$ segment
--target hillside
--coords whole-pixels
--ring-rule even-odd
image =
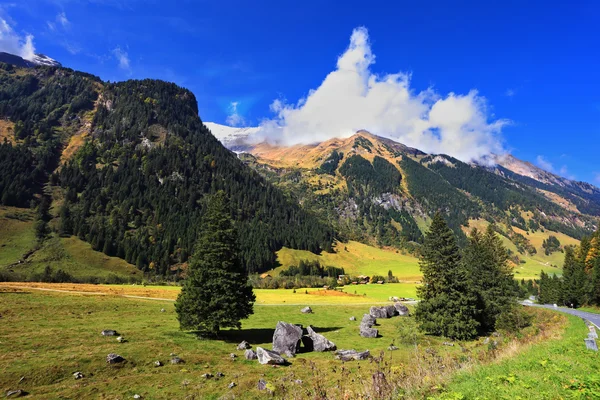
[[[552,236],[558,237],[562,246],[573,244],[595,229],[600,212],[600,189],[586,183],[572,181],[557,176],[510,156],[493,156],[484,162],[467,164],[447,155],[430,155],[362,130],[349,138],[329,140],[311,145],[279,146],[264,142],[253,145],[247,136],[238,136],[236,140],[237,149],[246,140],[245,152],[239,158],[295,198],[305,208],[331,222],[341,237],[377,246],[391,246],[412,252],[417,250],[432,214],[440,210],[462,242],[473,221],[494,222],[512,253],[514,265],[527,277],[537,275],[542,268],[554,268],[562,263],[560,250],[546,255],[541,242]]]
[[[5,122],[0,126],[4,139],[0,146],[0,205],[22,208],[38,207],[30,218],[35,232],[34,246],[22,244],[21,249],[37,251],[53,241],[71,243],[66,238],[74,236],[90,244],[92,250],[122,259],[142,270],[162,275],[173,275],[184,270],[194,245],[196,232],[201,223],[205,195],[224,190],[230,199],[232,216],[237,222],[243,261],[250,272],[264,270],[276,263],[275,252],[284,246],[318,253],[331,247],[333,236],[332,229],[305,210],[241,162],[212,136],[199,118],[196,100],[192,93],[173,84],[152,80],[106,83],[91,75],[57,67],[20,68],[7,64],[0,64],[0,117]],[[27,266],[19,265],[14,268],[17,274],[26,272]],[[37,258],[34,253],[26,258],[32,262]]]

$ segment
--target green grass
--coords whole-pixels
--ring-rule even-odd
[[[22,256],[33,248],[36,243],[33,227],[33,211],[26,209],[21,209],[10,207],[0,207],[0,267],[12,264],[21,260]]]
[[[600,307],[592,306],[588,306],[590,307],[582,307],[577,310],[588,312],[600,314]]]
[[[514,357],[495,364],[478,367],[471,371],[458,374],[445,388],[445,393],[437,398],[444,399],[560,399],[566,398],[593,399],[600,398],[600,353],[586,350],[582,340],[587,336],[587,329],[579,317],[567,316],[569,323],[562,338],[534,345],[525,351],[518,353]]]
[[[277,253],[280,267],[269,273],[276,275],[283,269],[287,268],[291,265],[298,265],[300,260],[318,261],[324,266],[333,266],[344,269],[347,275],[378,275],[387,276],[389,270],[401,280],[410,281],[420,281],[421,274],[418,263],[418,259],[412,256],[403,254],[397,250],[382,249],[352,241],[346,243],[337,243],[334,254],[323,252],[320,256],[307,251],[284,248]]]

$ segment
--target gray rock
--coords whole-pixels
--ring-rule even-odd
[[[125,359],[119,355],[114,353],[111,353],[106,356],[107,363],[111,364],[120,363],[125,361]]]
[[[135,399],[141,399],[142,397],[141,395],[137,394],[136,394],[132,397]]]
[[[214,375],[219,378],[226,376],[223,374],[225,373],[220,372],[218,372]]]
[[[200,376],[205,379],[209,379],[213,377],[214,376],[210,373],[205,373]]]
[[[351,321],[356,321],[356,317],[354,316],[352,316],[348,319]]]
[[[274,352],[293,358],[300,348],[300,343],[302,336],[302,330],[301,326],[294,325],[280,321],[277,324],[273,337],[272,346]],[[260,353],[259,355],[259,361],[260,359]]]
[[[454,345],[454,343],[450,342],[443,342],[444,347],[445,346],[448,346],[453,347]]]
[[[303,336],[302,340],[307,351],[314,351],[319,352],[332,351],[336,350],[336,345],[322,335],[317,333],[313,330],[311,326],[307,327],[308,336]]]
[[[335,358],[344,361],[360,360],[364,360],[370,357],[370,354],[368,350],[367,350],[363,352],[358,352],[355,350],[340,350],[335,352]]]
[[[116,339],[119,343],[123,343],[127,342],[127,340],[120,336]]]
[[[593,327],[591,327],[588,334],[588,338],[593,339],[598,339],[598,335],[596,331]]]
[[[233,353],[230,353],[230,357],[232,360],[238,357],[237,356],[237,355]]]
[[[394,351],[399,349],[395,346],[393,344],[392,346],[391,344],[388,348],[389,351]]]
[[[249,349],[245,351],[244,355],[246,360],[254,360],[258,358],[256,352],[253,350]]]
[[[117,331],[113,330],[103,330],[102,332],[101,330],[101,335],[104,336],[116,336],[118,335]]]
[[[235,387],[236,385],[237,387],[236,383],[232,382],[228,385],[229,390],[230,389],[231,389]]]
[[[257,388],[257,389],[262,391],[267,389],[267,382],[261,379],[258,381]]]
[[[374,318],[388,318],[388,313],[385,307],[383,307],[371,306],[369,314]]]
[[[386,310],[388,318],[389,318],[393,317],[397,315],[397,311],[394,305],[388,305],[384,307]]]
[[[369,327],[370,327],[376,324],[376,318],[369,314],[364,314],[362,320],[361,319],[361,324],[363,324]]]
[[[310,306],[309,308],[308,306],[306,307],[305,307],[300,310],[301,312],[306,314],[307,313],[313,313],[313,311]]]
[[[165,312],[166,311],[163,307],[160,311],[161,312]]]
[[[395,302],[394,305],[395,308],[399,316],[407,316],[409,315],[409,311],[408,307],[403,304],[399,302]]]
[[[361,323],[360,330],[360,336],[367,338],[377,338],[378,334],[378,330],[374,328],[368,327],[362,324]]]
[[[171,358],[172,357],[177,355],[174,353],[170,353]]]
[[[598,351],[598,347],[595,339],[593,338],[585,338],[584,341],[588,350],[597,351]]]
[[[177,357],[173,357],[170,361],[171,364],[181,364],[185,363],[185,361],[179,357],[175,356]]]
[[[163,366],[162,362],[157,360],[158,361],[156,361],[153,363],[155,367],[159,367]]]
[[[298,379],[294,381],[296,382],[295,383],[299,385],[303,384],[303,381],[299,379]]]
[[[250,349],[252,346],[248,342],[244,340],[237,346],[237,350],[243,350]]]
[[[75,372],[74,374],[73,372],[74,379],[79,380],[77,379],[81,379],[83,378],[83,374],[80,372]]]
[[[276,352],[267,350],[257,346],[256,352],[259,363],[265,365],[263,364],[276,365],[281,365],[286,364],[287,361],[280,355]]]
[[[19,389],[15,390],[11,390],[6,393],[6,397],[9,398],[14,398],[19,397],[27,395],[26,394],[23,390]]]

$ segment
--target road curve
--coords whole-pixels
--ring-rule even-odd
[[[520,303],[527,306],[532,306],[545,308],[577,316],[581,318],[589,321],[595,325],[600,330],[600,314],[592,313],[569,308],[565,307],[554,307],[554,305],[546,304],[543,305],[539,304],[526,303]]]

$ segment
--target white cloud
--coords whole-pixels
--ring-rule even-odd
[[[554,168],[553,164],[544,157],[542,155],[538,155],[536,159],[536,164],[541,168],[549,172],[554,172]]]
[[[120,68],[126,70],[130,70],[130,60],[127,52],[123,50],[119,47],[116,47],[112,52],[118,62]]]
[[[0,18],[0,51],[17,55],[27,60],[32,60],[35,56],[34,36],[29,34],[20,35],[13,30],[13,29],[5,19]]]
[[[358,130],[365,129],[376,135],[384,136],[431,153],[446,153],[466,161],[478,159],[492,152],[503,153],[501,129],[510,122],[506,120],[490,120],[486,99],[473,90],[466,94],[450,93],[443,97],[431,88],[418,93],[410,88],[410,74],[402,73],[376,75],[369,69],[375,62],[375,55],[371,52],[367,28],[357,28],[352,33],[349,46],[338,59],[336,69],[328,74],[318,88],[312,90],[295,104],[290,104],[283,100],[275,100],[271,105],[271,109],[276,115],[273,119],[262,121],[260,133],[261,138],[286,145],[318,142],[336,137],[349,137]]]
[[[61,26],[65,29],[69,28],[70,24],[70,21],[67,19],[66,14],[65,12],[60,12],[62,13],[57,14],[56,19],[57,22],[61,24]]]
[[[571,180],[575,180],[576,178],[576,176],[570,173],[567,166],[565,165],[563,165],[560,169],[558,173],[562,176],[566,178]]]
[[[506,90],[505,95],[505,96],[509,97],[513,97],[516,93],[516,90],[512,89],[511,90],[510,88]]]
[[[242,115],[239,114],[238,108],[239,102],[235,101],[230,103],[229,110],[230,114],[228,115],[226,119],[226,123],[230,126],[236,127],[241,126],[245,124],[245,120]]]

